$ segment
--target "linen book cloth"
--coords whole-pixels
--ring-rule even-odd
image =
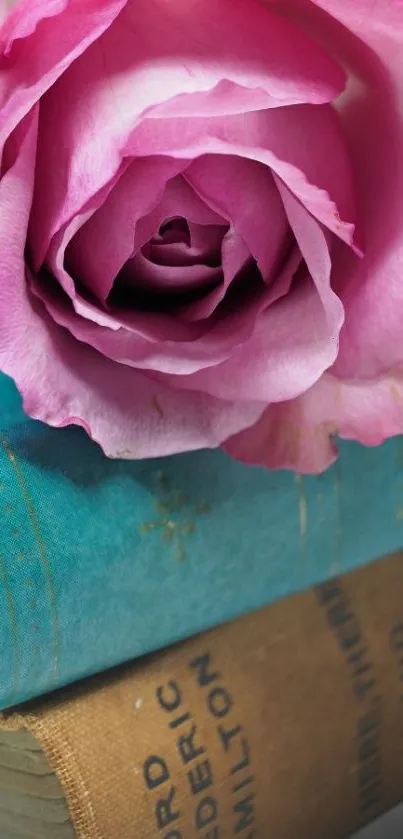
[[[376,450],[342,442],[340,461],[327,473],[313,478],[243,466],[219,451],[204,451],[153,461],[130,462],[108,460],[80,429],[53,429],[27,418],[22,412],[19,397],[11,381],[0,377],[0,646],[1,654],[0,707],[4,708],[164,646],[235,617],[403,546],[403,442],[397,438]]]
[[[2,839],[154,839],[268,839],[341,839],[403,798],[403,556],[397,555],[270,606],[169,649],[27,705],[3,716],[0,738],[0,823]]]

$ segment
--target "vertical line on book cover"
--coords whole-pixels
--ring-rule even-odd
[[[396,457],[397,481],[395,481],[395,486],[397,489],[398,494],[397,501],[397,507],[395,513],[396,520],[401,523],[403,520],[403,507],[401,503],[402,488],[402,484],[403,454],[403,446],[400,439],[397,444]]]
[[[18,695],[20,680],[20,672],[21,662],[19,641],[18,632],[18,623],[16,610],[4,557],[0,553],[0,576],[3,584],[9,615],[13,644],[13,684],[11,694],[8,700],[11,705]]]
[[[302,475],[297,473],[295,476],[295,481],[298,494],[298,512],[299,530],[300,552],[300,557],[303,563],[305,562],[306,554],[306,540],[308,529],[308,505],[306,493]]]
[[[57,677],[59,661],[59,622],[51,566],[32,499],[30,495],[26,481],[15,454],[6,438],[1,434],[0,440],[9,461],[16,476],[25,504],[38,550],[42,566],[45,576],[50,606],[53,637],[53,651],[52,674],[53,679]]]
[[[335,540],[333,556],[333,561],[331,569],[331,573],[337,576],[341,570],[341,552],[342,530],[341,496],[341,487],[340,464],[338,459],[333,466],[333,484],[335,507],[335,532],[334,536]]]

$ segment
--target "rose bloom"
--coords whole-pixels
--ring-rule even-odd
[[[219,445],[244,462],[309,471],[324,470],[335,457],[334,435],[373,445],[403,430],[403,3],[394,0],[111,0],[0,0],[0,369],[15,380],[28,414],[53,426],[80,425],[112,457],[142,458]]]

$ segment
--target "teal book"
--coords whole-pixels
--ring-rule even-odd
[[[51,429],[24,416],[14,384],[4,377],[0,379],[0,705],[1,709],[156,649],[364,563],[403,546],[403,440],[395,439],[374,450],[351,443],[340,443],[340,461],[323,476],[307,477],[243,466],[220,451],[203,451],[157,460],[130,462],[107,459],[79,428]]]

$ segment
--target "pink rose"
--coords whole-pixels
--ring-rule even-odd
[[[242,461],[314,471],[325,468],[334,458],[334,434],[372,445],[403,430],[403,67],[403,3],[396,0],[81,0],[20,0],[9,12],[5,0],[0,0],[0,369],[14,378],[29,414],[56,427],[77,423],[113,457],[146,457],[221,445]]]

